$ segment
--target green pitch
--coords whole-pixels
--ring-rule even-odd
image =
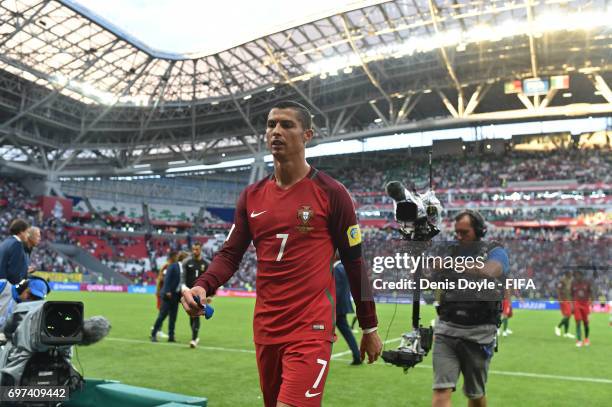
[[[72,359],[86,377],[114,379],[133,385],[186,394],[209,397],[209,406],[262,406],[253,344],[251,323],[254,299],[215,298],[215,317],[208,321],[202,321],[200,346],[195,350],[188,347],[190,336],[187,316],[180,308],[177,324],[177,344],[149,342],[148,336],[157,314],[154,297],[150,295],[103,293],[75,293],[53,292],[49,300],[79,300],[84,302],[86,316],[104,315],[111,321],[113,328],[108,338],[96,345],[78,348],[78,357]],[[612,327],[608,326],[608,314],[592,314],[590,348],[576,348],[574,340],[556,337],[552,329],[560,321],[560,313],[555,311],[530,311],[516,310],[509,326],[515,334],[500,339],[500,350],[493,358],[488,386],[489,405],[497,406],[609,406],[612,395]],[[432,374],[430,354],[423,363],[404,376],[401,369],[378,362],[373,365],[349,366],[350,356],[346,354],[333,359],[325,391],[324,406],[430,406]],[[397,338],[410,324],[410,306],[400,305],[387,340]],[[384,341],[395,306],[381,303],[378,307],[381,337]],[[427,325],[435,313],[431,307],[424,307],[423,320]],[[459,389],[453,396],[453,405],[467,405]],[[348,350],[340,337],[333,349],[334,355]],[[397,347],[398,341],[387,343],[386,348]],[[576,330],[572,320],[571,333]],[[166,333],[167,320],[163,328]]]

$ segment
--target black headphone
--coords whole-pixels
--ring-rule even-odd
[[[475,235],[479,239],[483,238],[487,234],[487,229],[485,221],[481,214],[477,211],[468,209],[461,211],[455,218],[456,222],[464,216],[468,216],[470,218],[472,227],[474,228]]]
[[[30,281],[35,280],[39,280],[44,282],[46,286],[47,290],[47,295],[51,292],[51,288],[47,280],[43,278],[38,276],[31,275],[26,279],[24,279],[19,282],[15,287],[16,290],[19,295],[28,288],[28,285]]]

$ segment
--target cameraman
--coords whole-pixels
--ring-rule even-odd
[[[4,328],[11,315],[16,304],[23,302],[41,300],[45,298],[49,291],[49,286],[46,280],[39,277],[31,276],[28,280],[23,280],[15,286],[6,280],[0,280],[0,342],[4,340]]]
[[[468,399],[468,406],[473,407],[486,406],[485,388],[489,364],[494,352],[497,329],[499,325],[501,312],[501,297],[496,301],[449,301],[445,291],[441,297],[438,309],[439,316],[435,325],[434,336],[433,367],[434,377],[432,407],[450,407],[452,393],[455,389],[460,373],[464,376],[464,393]],[[466,277],[494,279],[507,275],[509,268],[508,254],[502,246],[493,241],[475,245],[484,247],[485,266],[468,268],[462,275]],[[476,211],[466,210],[455,216],[455,232],[459,250],[465,253],[473,251],[474,242],[478,242],[486,235],[486,226],[483,217]]]

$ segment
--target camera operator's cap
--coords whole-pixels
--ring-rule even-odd
[[[28,287],[30,290],[31,294],[38,297],[42,299],[46,297],[48,290],[47,284],[43,280],[39,279],[31,279],[28,283]]]

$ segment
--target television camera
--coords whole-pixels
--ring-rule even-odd
[[[414,188],[408,190],[401,181],[390,181],[385,188],[387,193],[394,201],[394,216],[399,225],[399,230],[403,239],[417,244],[410,244],[409,250],[414,255],[419,255],[426,251],[431,241],[440,231],[439,227],[443,210],[441,203],[433,191],[432,172],[432,153],[429,152],[429,190],[420,195]],[[400,345],[397,349],[384,351],[382,357],[384,361],[403,368],[405,373],[411,368],[421,362],[431,349],[433,337],[433,327],[423,327],[420,323],[420,304],[421,292],[419,283],[413,291],[412,306],[412,331],[402,334]],[[420,281],[422,274],[421,266],[418,266],[414,274],[415,281]]]

